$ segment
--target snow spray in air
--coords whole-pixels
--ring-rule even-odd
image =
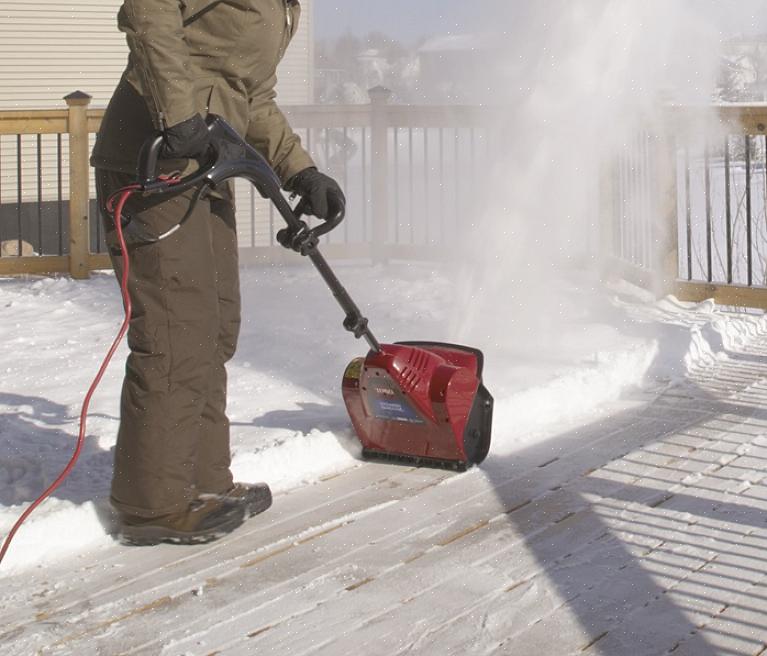
[[[716,77],[720,36],[695,8],[693,0],[674,2],[655,0],[639,3],[632,0],[561,1],[508,3],[505,80],[495,80],[499,98],[510,110],[500,126],[504,146],[488,177],[493,202],[474,225],[472,234],[480,236],[463,259],[468,261],[463,309],[455,331],[460,338],[486,338],[491,330],[501,326],[505,335],[548,342],[555,338],[550,329],[561,320],[559,300],[550,288],[571,266],[594,260],[599,237],[600,174],[606,161],[615,156],[638,131],[660,133],[662,126],[662,111],[664,102],[709,102]],[[487,327],[489,318],[498,322]]]
[[[721,37],[710,19],[693,0],[646,0],[556,0],[544,3],[525,0],[508,4],[486,29],[505,28],[502,75],[493,67],[494,102],[509,109],[494,128],[502,145],[494,144],[497,155],[486,174],[488,205],[466,221],[467,235],[460,242],[464,250],[453,260],[461,262],[455,316],[449,333],[459,340],[481,344],[487,355],[487,376],[500,391],[522,389],[536,384],[535,373],[546,366],[567,366],[575,345],[581,345],[577,332],[587,323],[608,323],[615,334],[622,329],[622,319],[597,290],[601,209],[612,205],[601,184],[606,166],[638,140],[663,138],[665,104],[671,103],[710,103],[717,78]],[[652,357],[627,366],[624,378],[611,384],[611,389],[582,400],[584,404],[609,400],[619,386],[639,383]],[[659,207],[642,207],[649,218],[662,222],[665,217]],[[521,381],[512,380],[511,371],[528,371]],[[504,421],[502,404],[499,408],[500,426]]]

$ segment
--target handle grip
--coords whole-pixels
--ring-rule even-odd
[[[318,226],[309,231],[310,236],[316,238],[328,233],[338,226],[342,222],[345,217],[345,205],[332,217],[324,221]],[[292,211],[295,216],[299,220],[305,215],[310,214],[311,207],[307,198],[302,198]]]
[[[149,186],[157,180],[157,171],[160,151],[163,144],[163,137],[162,133],[158,133],[152,138],[147,140],[143,143],[139,154],[137,170],[137,182],[144,187]]]
[[[234,130],[219,117],[209,114],[205,121],[210,135],[210,147],[203,157],[198,160],[199,168],[180,180],[175,180],[170,184],[159,176],[158,167],[164,141],[163,133],[158,132],[144,142],[140,150],[137,166],[137,181],[142,192],[146,194],[154,194],[172,191],[175,194],[203,185],[214,186],[230,172],[226,165],[232,161],[251,158],[252,154],[246,151],[246,146]],[[232,152],[232,144],[234,144],[236,152]]]
[[[342,207],[336,215],[328,219],[318,226],[311,230],[312,236],[318,237],[331,231],[339,225],[343,220],[345,216],[345,207]]]

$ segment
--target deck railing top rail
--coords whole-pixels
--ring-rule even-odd
[[[452,127],[459,125],[463,127],[486,126],[490,123],[502,121],[508,114],[508,109],[489,107],[455,106],[407,106],[389,105],[383,110],[390,125],[401,127]],[[371,126],[373,109],[371,105],[292,105],[283,107],[284,113],[293,121],[305,128],[366,127]],[[0,135],[37,134],[51,134],[68,132],[69,110],[44,109],[40,110],[0,110]],[[88,108],[87,113],[90,132],[96,131],[104,115],[105,108]]]
[[[682,134],[692,131],[700,131],[704,129],[711,132],[718,130],[731,134],[759,134],[767,131],[767,103],[752,104],[696,105],[669,105],[664,108],[664,127],[671,133]]]
[[[326,167],[333,165],[345,183],[357,185],[353,190],[361,217],[363,241],[374,260],[384,259],[387,247],[405,248],[408,244],[399,239],[404,229],[411,238],[421,238],[413,223],[421,228],[441,210],[457,212],[467,194],[461,181],[496,141],[486,138],[486,130],[508,118],[510,109],[482,106],[402,106],[389,104],[390,92],[382,88],[371,89],[369,105],[291,105],[281,107],[306,144]],[[68,108],[0,111],[0,238],[6,248],[0,255],[0,274],[70,272],[73,276],[86,277],[90,268],[102,268],[110,263],[103,252],[88,250],[88,226],[94,227],[93,180],[88,165],[89,151],[106,109],[90,107],[88,94],[76,92],[66,97]],[[47,247],[36,250],[42,255],[27,255],[43,237],[55,213],[59,248],[55,255]],[[450,200],[438,197],[442,182],[433,178],[452,179]],[[34,238],[24,243],[33,223]],[[435,239],[427,226],[424,240]],[[239,207],[253,206],[252,199]],[[366,252],[366,248],[357,248],[354,253]],[[250,229],[255,235],[262,225]]]

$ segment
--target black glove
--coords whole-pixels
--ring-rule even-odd
[[[160,157],[164,159],[176,159],[189,158],[200,159],[206,154],[210,144],[210,138],[206,123],[199,113],[186,120],[167,128],[163,134],[163,145],[160,152]]]
[[[345,210],[346,199],[343,192],[337,182],[330,177],[320,172],[314,167],[310,167],[301,171],[289,179],[285,186],[286,190],[300,195],[309,205],[306,212],[323,220],[327,220]]]

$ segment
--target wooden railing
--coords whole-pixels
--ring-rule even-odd
[[[393,257],[426,257],[439,239],[447,239],[444,216],[471,202],[470,191],[460,186],[478,167],[492,145],[486,130],[503,115],[496,109],[457,106],[443,107],[394,106],[388,103],[390,93],[384,88],[371,89],[369,105],[339,106],[287,106],[283,108],[293,126],[323,165],[336,165],[335,175],[346,185],[353,219],[332,234],[322,248],[329,257],[370,258],[377,262]],[[77,91],[66,97],[67,109],[57,110],[0,112],[0,136],[12,141],[19,161],[12,160],[17,186],[8,180],[8,149],[0,148],[0,240],[11,247],[0,259],[0,275],[27,273],[67,273],[76,278],[87,278],[91,270],[110,267],[108,256],[98,251],[103,240],[93,201],[93,184],[88,162],[90,140],[99,127],[105,110],[89,108],[90,96]],[[280,221],[247,184],[238,191],[238,223],[241,229],[241,261],[281,260],[285,256],[273,238]],[[58,251],[49,255],[42,246],[48,229],[44,212],[58,212]],[[24,221],[37,212],[37,255],[24,255]],[[339,157],[330,152],[331,132],[351,140],[356,154]],[[456,189],[451,207],[436,207],[442,186]],[[37,149],[22,166],[22,150],[35,148],[21,142],[37,134]],[[43,160],[49,168],[59,167],[58,174],[51,172],[53,181],[44,181]],[[44,135],[58,135],[58,147],[44,141]],[[413,193],[425,194],[425,201],[419,204]],[[11,237],[3,226],[14,225]]]
[[[681,300],[698,302],[711,298],[721,305],[767,309],[767,106],[734,105],[713,107],[672,107],[667,109],[663,125],[650,132],[638,133],[630,140],[621,156],[609,163],[602,177],[602,251],[608,269],[660,293],[671,293]]]
[[[66,135],[68,140],[68,244],[68,254],[32,256],[23,256],[21,234],[17,236],[18,243],[17,256],[0,257],[0,274],[37,273],[68,273],[74,278],[87,278],[91,270],[111,267],[108,256],[89,252],[89,134],[97,130],[103,116],[103,110],[89,110],[90,95],[79,92],[75,92],[65,97],[68,108],[64,110],[0,111],[0,135],[44,135]],[[16,201],[21,205],[22,199],[20,190]]]
[[[767,308],[767,106],[727,106],[715,108],[669,107],[662,131],[637,134],[622,156],[605,167],[602,189],[601,253],[607,269],[662,292],[696,302],[710,297],[723,304]],[[472,175],[481,169],[493,140],[487,137],[487,127],[503,121],[503,110],[473,107],[421,107],[389,105],[386,89],[373,89],[369,106],[293,106],[284,108],[292,125],[300,131],[308,147],[328,152],[328,130],[356,134],[358,179],[353,181],[345,158],[336,173],[349,187],[358,234],[340,234],[322,248],[332,256],[368,257],[378,261],[393,257],[425,257],[441,241],[450,237],[443,217],[472,201],[457,188],[469,177],[458,167],[463,161]],[[37,135],[37,184],[8,189],[7,149],[0,148],[0,219],[10,206],[18,215],[18,228],[10,238],[0,221],[0,241],[11,248],[0,256],[0,275],[63,273],[85,279],[92,270],[110,267],[109,258],[92,246],[100,240],[95,223],[88,142],[100,126],[104,110],[90,108],[88,95],[76,92],[66,97],[67,109],[0,112],[0,137],[18,144],[17,180],[22,180],[22,136]],[[22,205],[37,207],[40,244],[51,226],[40,209],[46,198],[58,213],[58,248],[51,254],[24,255],[22,228]],[[270,217],[267,225],[252,222],[250,239],[242,239],[244,262],[284,256],[272,237],[280,223]],[[42,183],[42,161],[58,170],[54,182]],[[257,243],[252,234],[267,231],[269,237]],[[251,191],[250,205],[260,202]],[[48,136],[58,143],[45,146]],[[420,205],[412,196],[422,194]],[[447,188],[455,194],[446,200]]]

